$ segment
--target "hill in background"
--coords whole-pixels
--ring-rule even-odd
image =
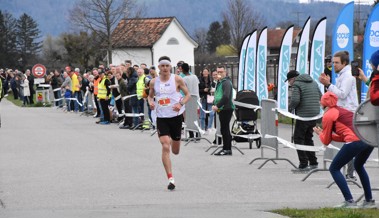
[[[208,28],[211,22],[222,20],[221,14],[227,7],[227,0],[214,0],[210,1],[198,0],[138,0],[146,5],[146,16],[151,17],[176,16],[191,36],[197,28]],[[275,0],[248,0],[252,6],[254,10],[259,11],[265,19],[265,23],[268,27],[272,28],[276,27],[278,23],[289,21],[302,27],[308,16],[311,16],[312,21],[316,22],[321,18],[326,16],[328,20],[328,33],[331,33],[334,24],[339,12],[345,4],[329,2],[318,2],[307,4],[291,3]],[[55,0],[11,0],[0,0],[1,10],[11,12],[17,19],[22,13],[26,13],[35,19],[38,24],[43,36],[49,34],[56,36],[71,29],[69,21],[71,16],[75,16],[75,14],[69,14],[68,10],[73,6],[76,0],[67,0],[63,1]],[[366,19],[371,9],[369,5],[362,5],[359,9],[357,5],[355,11],[360,11],[361,19]]]

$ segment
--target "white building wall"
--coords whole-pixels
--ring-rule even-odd
[[[125,62],[125,60],[131,60],[133,65],[136,64],[140,65],[141,63],[145,63],[149,68],[152,64],[152,57],[151,50],[148,48],[130,48],[126,49],[117,49],[113,50],[112,55],[112,60],[113,64],[118,65]]]
[[[175,66],[177,62],[182,60],[192,66],[194,66],[194,50],[195,46],[186,36],[176,23],[172,22],[168,27],[166,31],[153,47],[153,55],[154,65],[157,66],[158,60],[161,56],[166,56],[170,57],[173,66]],[[175,45],[168,45],[167,43],[171,38],[175,38],[180,43]]]

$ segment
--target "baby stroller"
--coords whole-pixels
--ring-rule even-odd
[[[254,140],[258,149],[261,145],[261,138],[260,133],[257,128],[257,112],[253,109],[248,108],[236,105],[235,113],[236,119],[232,126],[232,131],[233,141],[238,142],[249,142],[249,148],[252,149],[252,144]],[[255,92],[251,90],[242,90],[237,93],[235,101],[247,104],[259,106],[259,100]]]

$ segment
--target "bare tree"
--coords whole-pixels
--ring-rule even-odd
[[[105,46],[107,51],[108,63],[112,63],[112,33],[115,28],[120,20],[124,18],[132,17],[133,15],[142,16],[143,13],[142,8],[138,8],[135,0],[78,0],[78,1],[71,11],[72,16],[70,18],[74,25],[77,25],[85,30],[89,30],[95,33],[100,36]]]
[[[228,0],[227,10],[222,13],[222,16],[229,26],[232,46],[236,47],[236,51],[239,51],[243,41],[244,37],[255,29],[263,28],[264,19],[259,12],[253,10],[253,5],[245,0]]]
[[[63,42],[61,38],[57,37],[52,37],[51,35],[47,35],[43,42],[42,51],[43,58],[47,65],[46,67],[50,68],[54,68],[62,64],[64,64],[60,62],[63,61],[63,57],[65,56],[67,52],[64,46],[63,47]]]
[[[206,44],[207,30],[204,28],[199,28],[195,30],[195,33],[194,38],[196,42],[197,42],[199,46],[198,45],[197,51],[201,53],[205,53],[206,51]]]

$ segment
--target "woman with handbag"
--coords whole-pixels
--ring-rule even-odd
[[[204,68],[201,73],[201,75],[199,79],[199,91],[201,103],[203,110],[200,109],[200,125],[201,129],[205,130],[205,134],[209,134],[209,129],[213,128],[212,127],[214,116],[214,112],[211,110],[214,98],[214,94],[215,86],[216,85],[212,86],[213,82],[213,79],[211,78],[209,70],[206,68]],[[211,111],[208,115],[207,113],[202,110],[210,111]]]

